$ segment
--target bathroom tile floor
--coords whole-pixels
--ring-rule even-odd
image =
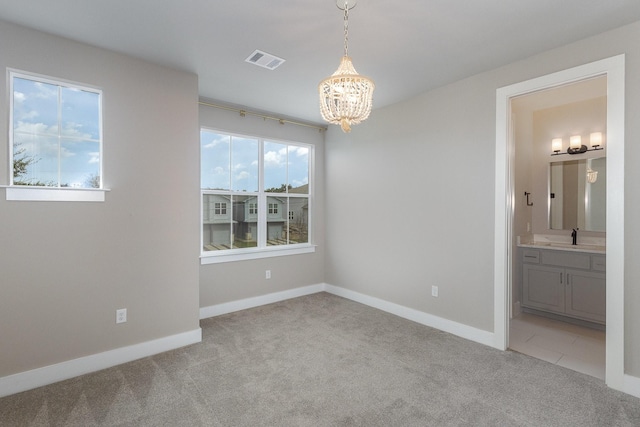
[[[513,350],[534,357],[604,380],[605,376],[605,332],[526,313],[522,313],[510,321],[510,332],[509,347]]]

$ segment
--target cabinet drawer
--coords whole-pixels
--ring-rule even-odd
[[[592,266],[592,270],[597,271],[606,271],[606,256],[602,255],[593,255],[591,256]]]
[[[542,251],[542,264],[572,268],[586,269],[590,269],[591,263],[590,255],[585,253],[576,253],[548,250],[550,251]]]
[[[540,252],[537,250],[528,249],[524,249],[522,252],[522,261],[525,263],[531,263],[538,264],[540,261]]]

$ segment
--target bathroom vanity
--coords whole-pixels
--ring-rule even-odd
[[[522,294],[521,301],[521,308],[563,316],[604,325],[606,318],[605,314],[606,300],[606,258],[604,247],[592,246],[574,246],[567,244],[518,244],[518,251]]]

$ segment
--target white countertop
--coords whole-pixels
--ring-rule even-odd
[[[518,246],[523,247],[543,249],[559,250],[566,251],[583,252],[605,254],[606,252],[606,246],[594,245],[587,245],[583,244],[573,245],[569,243],[547,242],[530,242],[528,243],[519,243]]]

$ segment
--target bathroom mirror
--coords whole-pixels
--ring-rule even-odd
[[[576,228],[587,231],[606,231],[606,157],[589,159],[571,160],[550,163],[549,172],[549,228],[555,230],[569,230]]]

